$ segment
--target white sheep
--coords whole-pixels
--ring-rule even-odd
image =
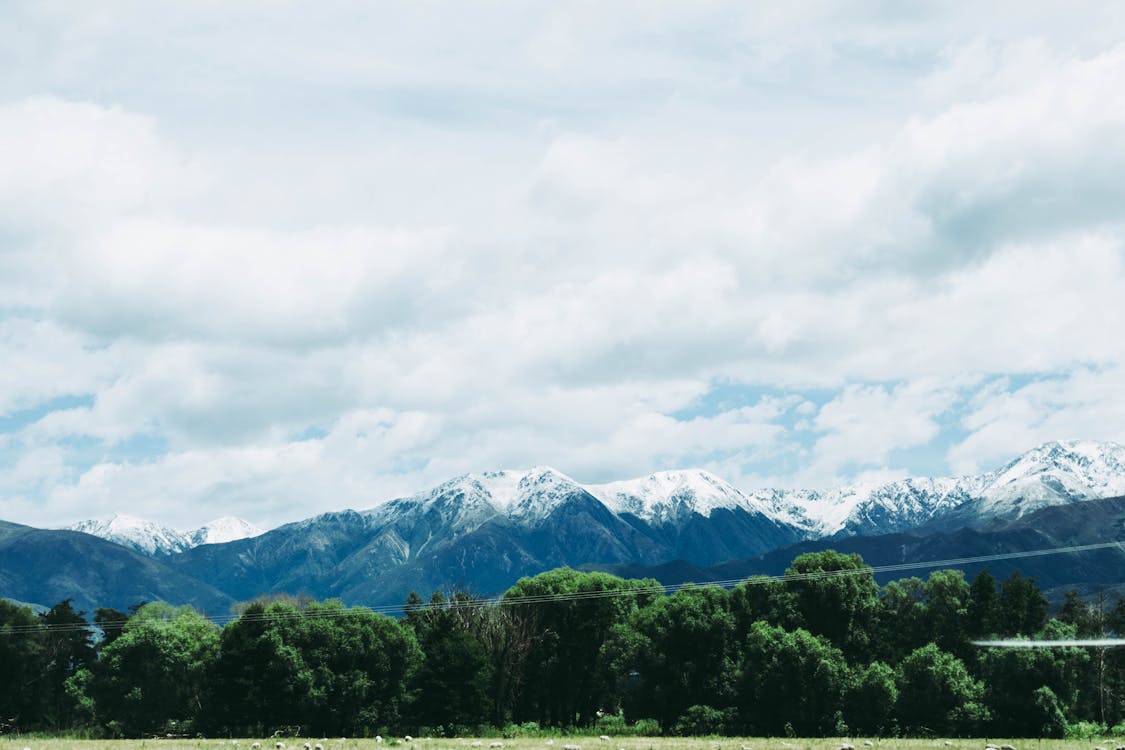
[[[854,746],[848,743],[841,743],[836,750],[855,750]]]
[[[503,748],[504,745],[503,742],[497,741],[490,743],[489,747],[492,748]]]
[[[868,740],[869,741],[864,741],[864,746],[869,747],[873,747],[874,743],[873,742]]]
[[[260,742],[255,741],[251,746],[252,750],[260,750],[261,746],[261,742]]]
[[[304,750],[312,750],[312,745],[308,742],[304,742],[303,745]]]
[[[604,742],[608,742],[612,739],[607,735],[600,735],[599,739]]]
[[[479,740],[476,740],[471,743],[472,748],[473,747],[481,747],[483,746],[483,742]]]
[[[576,744],[565,744],[563,747],[564,750],[581,750],[580,746]]]
[[[384,740],[383,739],[380,735],[376,735],[375,740],[377,744],[382,744]]]
[[[548,739],[546,743],[549,747],[550,746],[554,744],[554,740],[552,739]]]
[[[286,746],[284,742],[279,741],[275,743],[275,749],[278,750],[285,750]]]
[[[405,735],[404,737],[404,741],[408,742],[412,742],[413,741],[413,737],[409,735]]]

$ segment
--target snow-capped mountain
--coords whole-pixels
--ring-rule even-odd
[[[898,531],[941,520],[950,526],[975,525],[996,520],[1014,520],[1040,508],[1091,499],[1125,495],[1125,446],[1112,442],[1056,441],[1034,448],[999,469],[982,474],[957,477],[913,478],[880,484],[855,484],[822,490],[764,490],[749,494],[772,508],[777,517],[804,530],[808,537],[867,535]]]
[[[133,516],[121,514],[117,514],[107,520],[85,520],[67,528],[102,538],[150,556],[174,554],[188,549],[190,545],[183,534],[160,524]]]
[[[246,538],[252,538],[262,534],[266,531],[240,518],[231,516],[226,516],[207,523],[202,527],[186,534],[187,541],[191,547],[207,544],[223,543]]]
[[[108,520],[85,520],[66,528],[99,537],[150,556],[162,556],[176,554],[200,545],[226,542],[259,535],[265,532],[240,518],[226,517],[214,520],[200,528],[189,532],[179,532],[161,524],[125,514],[116,514]]]

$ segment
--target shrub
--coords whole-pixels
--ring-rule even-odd
[[[1073,740],[1087,740],[1105,737],[1110,731],[1105,724],[1101,724],[1096,722],[1080,721],[1072,724],[1068,724],[1065,730],[1065,738]],[[1116,729],[1125,730],[1125,725],[1119,725]]]
[[[673,733],[682,736],[700,736],[724,734],[728,718],[724,712],[707,705],[694,705],[685,710],[673,727]]]
[[[661,728],[659,723],[656,719],[648,718],[637,719],[632,729],[633,734],[640,736],[654,737],[662,734]]]

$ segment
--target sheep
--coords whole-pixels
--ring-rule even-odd
[[[261,742],[260,742],[255,741],[251,746],[252,750],[260,750],[261,746]]]
[[[497,741],[490,743],[489,747],[492,748],[503,748],[503,742]]]
[[[1013,746],[1009,744],[1003,744],[999,746],[999,750],[1015,750],[1017,749]]]
[[[753,750],[753,748],[744,744],[740,745],[740,750]]]
[[[944,741],[943,745],[947,747],[951,747],[955,744],[951,741],[947,740],[945,741]]]
[[[576,744],[567,744],[563,746],[564,750],[581,750],[580,746]]]
[[[314,750],[324,750],[323,744],[321,742],[317,742],[314,746]]]
[[[411,742],[413,741],[413,737],[409,735],[405,735],[404,737],[404,741],[407,742]]]
[[[550,746],[554,744],[554,740],[552,739],[548,739],[546,743],[549,747]]]
[[[874,743],[871,741],[864,741],[864,746],[869,747],[873,747]]]
[[[848,743],[841,743],[836,750],[855,750],[854,746]]]
[[[275,743],[275,749],[278,750],[285,750],[286,746],[284,742],[279,741]]]
[[[481,741],[477,740],[470,743],[472,747],[481,747],[483,746],[483,742]]]
[[[383,739],[380,735],[376,735],[375,740],[377,744],[382,744],[384,740]]]
[[[608,742],[612,739],[607,735],[600,735],[599,739],[604,742]]]
[[[304,750],[312,750],[312,745],[308,742],[304,742],[303,745]]]

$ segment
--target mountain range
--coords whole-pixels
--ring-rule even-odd
[[[954,478],[914,478],[879,484],[856,484],[825,490],[762,490],[745,493],[702,469],[661,472],[638,479],[602,484],[582,484],[549,467],[464,475],[412,496],[390,500],[365,510],[327,513],[260,533],[244,522],[228,518],[187,535],[122,515],[107,523],[84,522],[76,531],[43,532],[78,536],[146,555],[149,573],[163,583],[193,581],[198,584],[191,595],[158,595],[172,601],[211,601],[211,607],[272,592],[340,598],[349,603],[375,604],[401,602],[407,593],[457,585],[483,593],[499,592],[519,578],[558,566],[700,571],[703,581],[712,569],[756,569],[746,561],[789,560],[804,549],[871,544],[872,556],[884,544],[898,544],[915,561],[933,552],[956,557],[959,547],[978,548],[982,534],[1015,533],[1032,519],[1054,518],[1048,511],[1066,513],[1082,501],[1125,495],[1125,447],[1115,443],[1072,441],[1045,443],[990,473]],[[18,582],[34,575],[7,552],[8,538],[0,534],[0,595],[50,605],[48,594]],[[114,592],[108,583],[96,605],[129,606],[133,590]],[[897,534],[931,541],[935,546],[886,540]],[[94,556],[85,568],[96,575]],[[22,531],[25,545],[35,534]]]

